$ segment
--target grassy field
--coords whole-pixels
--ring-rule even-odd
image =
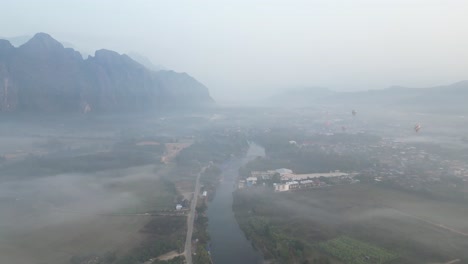
[[[352,264],[380,263],[386,263],[399,257],[397,255],[387,251],[386,250],[345,236],[340,237],[336,238],[319,244],[319,248],[328,253],[347,263]]]
[[[398,260],[390,263],[442,263],[458,258],[466,262],[468,261],[468,236],[462,235],[468,229],[468,211],[466,205],[433,200],[409,193],[370,185],[357,184],[337,186],[329,188],[290,193],[275,193],[265,190],[240,190],[235,195],[234,211],[241,226],[245,231],[250,219],[261,218],[267,220],[274,229],[281,233],[297,239],[313,247],[330,240],[343,236],[351,237],[374,247],[382,248],[401,256]],[[323,254],[331,261],[339,262],[339,259],[334,257],[322,250]]]

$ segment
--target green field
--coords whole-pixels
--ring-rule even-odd
[[[319,248],[345,262],[351,264],[381,263],[386,263],[399,257],[398,256],[384,249],[359,241],[346,236],[342,236],[337,238],[336,238],[319,244]]]
[[[382,263],[388,262],[402,264],[419,263],[444,263],[454,259],[461,259],[462,263],[468,263],[468,239],[461,233],[468,230],[466,205],[431,199],[410,193],[372,185],[354,184],[300,192],[280,193],[258,189],[243,189],[235,192],[233,207],[237,220],[244,232],[263,253],[278,263],[282,263],[274,253],[278,247],[269,247],[272,238],[260,229],[251,228],[256,219],[265,219],[271,229],[312,246],[303,257],[311,263],[318,263],[318,258],[328,259],[322,263],[361,263],[344,260],[336,255],[317,246],[340,237],[350,237],[379,249],[383,248],[398,256],[397,260],[389,261],[385,258],[381,258]],[[362,262],[363,263],[379,263],[378,261]],[[367,254],[370,258],[375,255]]]

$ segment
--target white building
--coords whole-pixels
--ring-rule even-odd
[[[207,195],[207,191],[204,191],[202,195],[202,196],[206,197]]]
[[[180,204],[177,204],[176,207],[177,212],[178,211],[182,209],[184,207]]]
[[[255,185],[257,182],[257,177],[248,177],[246,180],[248,186],[253,185]]]
[[[274,184],[274,190],[277,192],[282,192],[297,189],[299,186],[299,182],[295,181],[291,181],[281,184]]]
[[[284,181],[292,181],[290,180],[297,181],[324,177],[328,178],[335,177],[352,176],[352,175],[348,173],[344,173],[339,171],[334,171],[336,172],[323,173],[319,173],[301,174],[287,174],[281,175],[281,180]]]
[[[280,192],[289,191],[289,185],[287,184],[274,184],[274,188],[275,192]]]

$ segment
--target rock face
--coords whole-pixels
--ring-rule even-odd
[[[44,33],[38,33],[30,40],[17,49],[5,40],[0,40],[0,112],[9,112],[25,111],[32,112],[123,112],[168,109],[176,107],[181,108],[191,108],[210,105],[214,103],[206,87],[185,73],[178,73],[171,71],[152,71],[128,57],[109,50],[102,50],[96,51],[95,56],[84,60],[80,53],[70,48],[65,48],[61,43]]]

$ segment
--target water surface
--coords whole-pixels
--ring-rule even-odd
[[[245,157],[241,158],[233,158],[222,166],[222,175],[223,179],[218,187],[213,201],[209,203],[207,213],[209,220],[208,229],[211,239],[211,252],[212,258],[215,264],[253,264],[262,263],[263,259],[260,253],[253,248],[250,241],[246,239],[236,220],[232,209],[233,199],[232,193],[235,189],[236,179],[238,175],[238,169],[250,160],[260,156],[264,156],[265,153],[263,148],[256,144],[252,143]]]

